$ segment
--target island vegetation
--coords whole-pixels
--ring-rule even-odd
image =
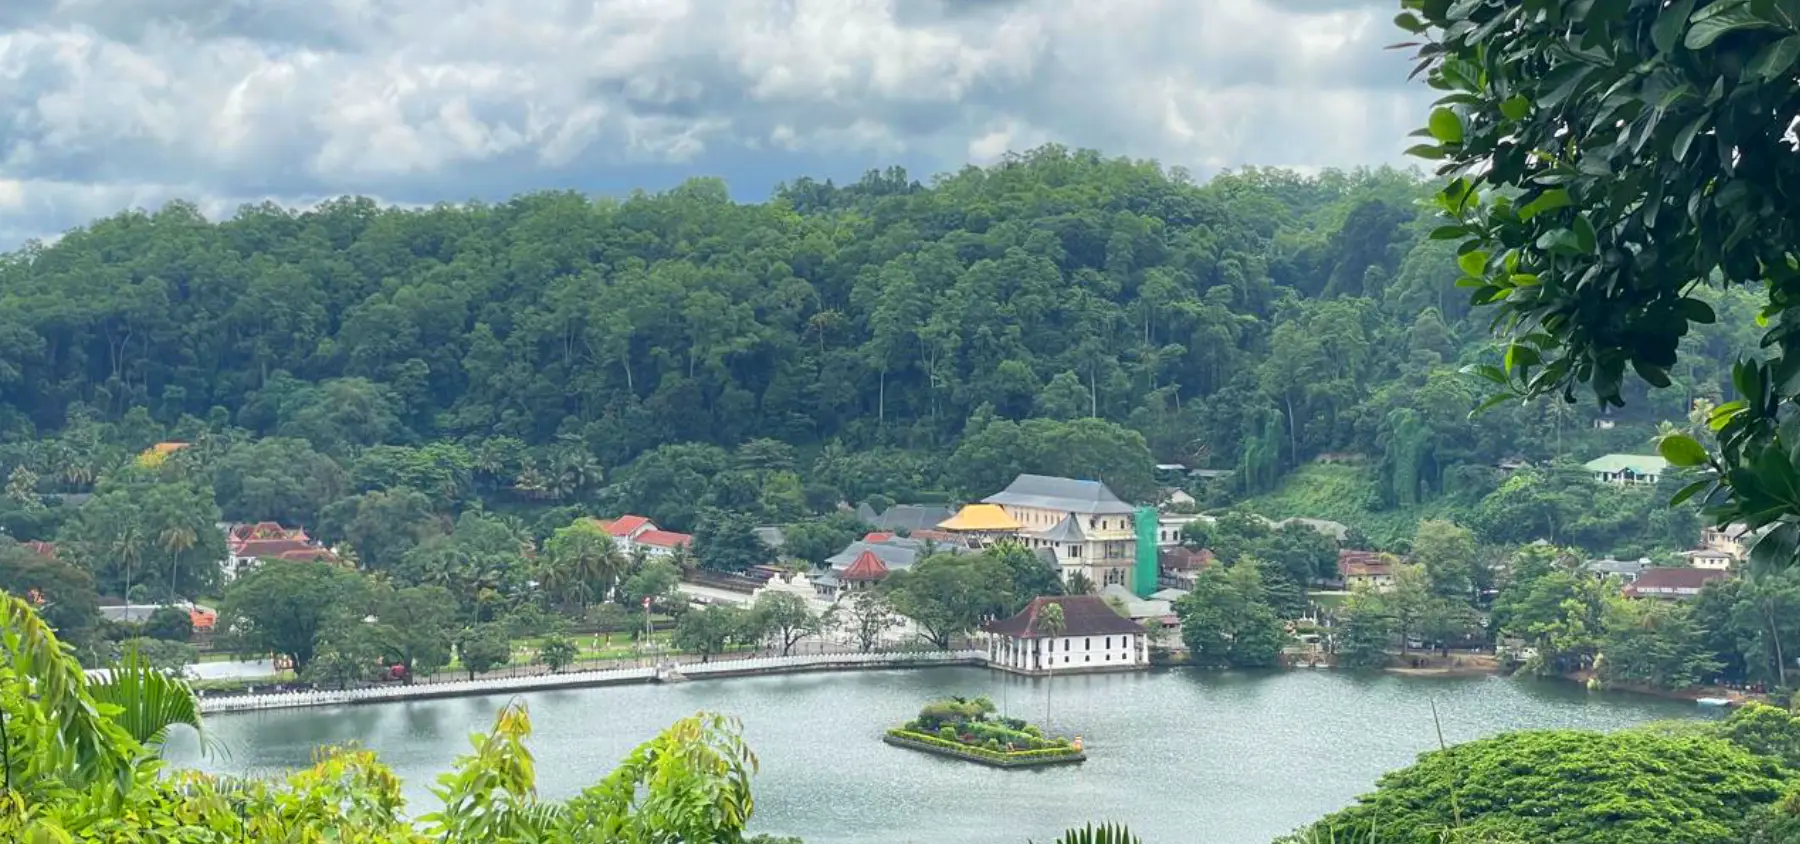
[[[986,697],[965,698],[955,697],[930,703],[923,707],[916,718],[887,732],[886,741],[895,745],[999,767],[1022,767],[1084,762],[1087,756],[1080,745],[1065,738],[1046,736],[1040,727],[1020,719],[996,715],[996,706]]]

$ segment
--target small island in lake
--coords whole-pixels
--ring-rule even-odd
[[[922,708],[917,718],[887,732],[884,741],[892,745],[999,767],[1018,767],[1078,763],[1086,760],[1079,737],[1074,740],[1045,736],[1041,729],[1020,719],[994,716],[995,706],[986,696],[969,699],[956,697],[931,703]]]

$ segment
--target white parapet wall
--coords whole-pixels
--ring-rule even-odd
[[[649,666],[514,677],[486,678],[440,683],[380,686],[339,691],[305,691],[201,697],[201,711],[207,714],[305,707],[353,705],[405,700],[481,695],[654,682],[657,672]],[[986,652],[975,650],[819,654],[722,660],[706,663],[684,663],[679,666],[680,673],[690,679],[815,671],[879,669],[938,665],[986,665]]]

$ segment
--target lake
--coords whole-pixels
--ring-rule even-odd
[[[632,748],[678,718],[703,710],[737,715],[761,763],[752,831],[801,836],[809,844],[897,844],[904,842],[1043,843],[1086,821],[1123,821],[1150,844],[1264,844],[1370,791],[1378,777],[1438,745],[1431,708],[1435,702],[1445,740],[1456,743],[1504,731],[1537,728],[1615,729],[1658,719],[1707,717],[1691,703],[1588,693],[1576,686],[1489,678],[1436,679],[1356,675],[1325,670],[1276,673],[1207,673],[1187,669],[1029,680],[973,667],[777,676],[523,694],[532,718],[541,794],[567,797],[604,776]],[[222,772],[258,774],[305,766],[318,745],[357,742],[373,749],[405,779],[412,806],[422,813],[433,777],[469,748],[467,734],[487,729],[507,695],[347,707],[285,710],[211,716],[206,723],[225,751],[202,759],[190,735],[177,736],[167,753],[178,764]],[[1016,717],[1047,722],[1058,733],[1082,736],[1091,759],[1083,765],[1036,770],[998,770],[886,746],[879,741],[884,729],[909,719],[924,702],[951,695],[988,695]]]

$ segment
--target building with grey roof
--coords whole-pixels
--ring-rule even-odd
[[[884,512],[877,512],[868,503],[863,503],[855,510],[859,519],[878,530],[888,532],[927,530],[935,529],[938,524],[951,518],[955,513],[950,507],[939,505],[901,504],[890,507]]]
[[[1121,500],[1100,481],[1072,479],[1028,474],[1021,474],[1004,490],[982,500],[986,503],[998,504],[1009,509],[1018,507],[1088,515],[1131,515],[1135,508]]]

